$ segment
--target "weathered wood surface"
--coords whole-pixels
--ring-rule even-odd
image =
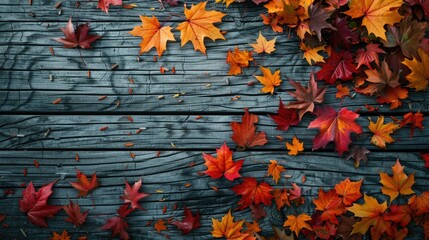
[[[51,203],[57,205],[67,204],[70,199],[80,204],[83,209],[89,209],[91,214],[85,229],[76,229],[72,236],[86,235],[86,229],[92,238],[108,238],[109,233],[97,230],[123,201],[118,197],[123,194],[124,179],[131,182],[143,178],[143,191],[152,194],[142,202],[145,211],[136,213],[128,217],[131,227],[131,237],[138,239],[145,237],[153,239],[163,238],[150,226],[145,226],[147,221],[160,219],[180,218],[183,204],[194,210],[199,210],[202,216],[202,228],[198,229],[186,238],[210,239],[211,217],[219,218],[237,203],[238,199],[230,189],[235,184],[224,179],[216,180],[197,174],[205,169],[200,152],[162,151],[158,158],[155,151],[133,151],[136,156],[133,160],[127,151],[13,151],[0,151],[1,172],[0,185],[3,190],[13,188],[17,190],[17,194],[1,198],[3,212],[7,214],[11,225],[4,231],[7,235],[22,238],[20,227],[30,236],[47,238],[51,232],[70,227],[68,223],[62,221],[65,217],[63,212],[49,222],[49,227],[45,232],[34,228],[19,211],[18,202],[21,190],[20,184],[31,180],[38,187],[47,182],[58,180]],[[416,182],[414,188],[417,193],[427,190],[429,178],[416,152],[402,153],[370,153],[368,165],[357,169],[351,167],[350,161],[345,161],[337,157],[335,153],[311,153],[292,157],[283,152],[244,152],[235,154],[234,159],[246,159],[241,172],[243,176],[264,176],[269,159],[276,159],[287,168],[286,174],[291,175],[289,179],[283,178],[276,187],[288,186],[292,182],[297,182],[305,191],[306,202],[316,196],[319,186],[326,189],[334,187],[338,179],[349,177],[354,180],[364,179],[363,192],[381,198],[379,180],[379,172],[384,171],[396,162],[397,158],[401,159],[408,173],[415,172]],[[75,168],[89,174],[96,171],[101,184],[89,198],[76,198],[76,192],[68,182],[75,181]],[[281,224],[285,218],[272,207],[267,207],[269,217],[260,221],[262,228],[269,229],[272,223]],[[177,230],[171,228],[165,233],[177,239],[185,238],[177,234]],[[237,217],[248,218],[249,210],[234,213]],[[312,204],[308,203],[300,210],[311,212]],[[34,158],[39,161],[41,167],[35,168],[33,164]],[[77,163],[74,158],[77,152],[81,160]],[[22,174],[25,167],[29,170],[26,177]],[[308,179],[305,183],[300,183],[303,175]],[[219,192],[212,190],[211,186],[219,187]],[[163,215],[162,208],[167,205],[167,212]],[[258,179],[273,182],[268,178],[258,177]],[[411,239],[419,239],[417,235],[410,235]],[[173,211],[174,204],[178,204],[179,208]],[[191,187],[184,187],[185,183],[191,183]],[[189,163],[195,163],[195,167],[189,167]]]

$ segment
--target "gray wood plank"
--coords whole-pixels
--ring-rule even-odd
[[[126,115],[99,115],[95,116],[81,115],[48,115],[42,116],[12,115],[1,117],[0,134],[0,147],[6,149],[77,149],[82,148],[89,149],[93,148],[102,149],[123,149],[126,143],[131,142],[135,145],[130,148],[159,150],[164,149],[210,149],[219,148],[225,140],[231,146],[235,145],[230,138],[232,131],[229,122],[236,121],[241,122],[241,115],[232,116],[212,115],[207,115],[197,120],[195,115],[146,115],[132,116],[134,120],[131,124]],[[312,146],[312,141],[318,132],[318,129],[307,129],[308,124],[314,117],[306,116],[299,126],[293,127],[287,132],[277,130],[274,122],[268,115],[260,115],[260,121],[258,125],[258,131],[265,131],[270,142],[264,146],[255,149],[285,150],[285,142],[279,142],[275,136],[282,136],[289,142],[295,135],[303,141],[305,149],[310,150]],[[387,151],[426,150],[429,144],[424,140],[428,138],[429,128],[416,129],[414,136],[410,138],[410,130],[407,126],[392,135],[398,142],[388,145]],[[367,127],[369,122],[367,117],[362,116],[356,121],[362,126],[363,132],[353,143],[364,146],[372,150],[383,150],[369,143],[372,135]],[[426,117],[422,125],[427,126],[429,121]],[[327,149],[332,150],[334,144],[328,144]],[[102,127],[109,127],[105,131],[99,131]],[[143,129],[140,133],[136,134],[137,129]],[[45,135],[50,128],[49,136]],[[372,117],[372,121],[376,121],[376,117]],[[385,121],[391,121],[387,116]]]
[[[133,238],[148,237],[152,239],[161,239],[152,226],[146,227],[146,221],[162,219],[166,220],[170,217],[180,218],[182,214],[180,207],[183,204],[194,210],[199,210],[202,216],[202,228],[198,229],[185,239],[210,239],[211,217],[219,218],[236,205],[239,198],[229,189],[239,181],[231,182],[224,179],[212,179],[207,176],[201,176],[197,173],[205,170],[204,162],[200,152],[164,151],[157,157],[155,151],[135,151],[136,158],[132,159],[127,151],[78,151],[81,161],[75,162],[75,151],[0,151],[0,189],[14,188],[17,194],[1,198],[2,213],[8,215],[7,222],[11,226],[3,231],[7,239],[22,238],[20,227],[31,236],[48,237],[52,231],[61,231],[65,228],[71,230],[71,225],[62,221],[65,217],[63,212],[49,222],[49,229],[37,229],[27,221],[25,215],[20,213],[18,205],[22,190],[19,184],[31,181],[38,187],[50,181],[60,179],[56,185],[50,203],[57,205],[67,204],[70,199],[80,204],[83,209],[90,209],[90,215],[84,228],[68,231],[79,237],[87,231],[90,238],[107,238],[110,233],[98,230],[106,219],[115,214],[115,210],[123,201],[118,197],[123,194],[124,179],[133,182],[141,178],[143,179],[142,191],[152,194],[140,202],[146,210],[134,213],[127,218],[131,226],[130,233]],[[429,184],[429,177],[417,152],[399,153],[370,153],[368,165],[355,169],[351,161],[345,161],[333,153],[314,153],[295,156],[290,156],[282,152],[234,152],[234,159],[246,159],[240,174],[244,176],[252,176],[268,182],[274,187],[289,186],[289,182],[295,182],[305,190],[306,204],[298,209],[286,209],[280,213],[273,207],[265,207],[269,215],[260,221],[261,227],[270,230],[270,224],[281,225],[285,217],[293,211],[312,213],[314,207],[310,201],[317,193],[319,187],[326,189],[331,188],[346,177],[356,180],[364,178],[362,191],[381,200],[386,198],[380,192],[379,171],[389,172],[398,157],[404,166],[406,174],[415,173],[416,183],[413,188],[418,193],[426,191]],[[76,167],[88,174],[96,172],[101,183],[100,187],[94,190],[91,197],[83,198],[76,198],[76,191],[70,187],[68,181],[75,181],[75,171]],[[292,176],[288,179],[282,178],[276,186],[270,178],[264,178],[270,158],[275,159],[288,170],[284,173]],[[250,211],[233,212],[237,219],[251,219]],[[168,225],[169,231],[164,233],[184,240],[173,226]],[[418,239],[420,228],[408,239]],[[34,158],[40,162],[40,168],[35,168],[33,164]],[[28,168],[28,176],[23,176],[23,168]],[[219,188],[218,192],[213,191],[209,186],[215,186]],[[307,179],[305,183],[301,183],[301,179],[304,174]],[[173,211],[174,204],[178,204],[180,209]],[[169,209],[162,215],[162,210],[165,205]],[[184,183],[192,183],[191,187],[185,188]],[[188,167],[191,162],[195,163],[195,167]],[[229,201],[233,204],[223,204]]]

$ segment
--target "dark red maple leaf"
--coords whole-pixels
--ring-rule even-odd
[[[123,240],[127,240],[129,239],[129,235],[127,231],[127,229],[129,226],[128,222],[125,219],[126,216],[130,214],[133,210],[132,208],[129,208],[130,204],[125,204],[120,207],[117,211],[119,215],[112,218],[109,218],[106,222],[106,224],[101,227],[101,229],[106,230],[111,230],[112,232],[112,237],[119,235],[120,239]]]
[[[107,13],[108,13],[108,12],[110,5],[116,5],[114,6],[122,5],[122,0],[99,0],[98,3],[97,9],[98,8],[99,8],[103,11]]]
[[[337,17],[333,22],[333,26],[335,27],[337,31],[332,31],[331,38],[331,43],[334,49],[339,46],[343,46],[347,48],[354,44],[359,43],[360,39],[359,34],[357,31],[353,30],[348,27],[349,19],[348,21],[347,17],[341,18]]]
[[[268,141],[266,138],[265,132],[256,132],[256,127],[255,125],[259,120],[258,116],[253,114],[249,113],[246,107],[245,113],[242,117],[242,123],[235,122],[231,122],[231,126],[233,133],[231,137],[233,141],[237,144],[240,150],[244,150],[249,147],[257,146],[261,146],[265,145]]]
[[[320,64],[322,67],[322,69],[316,73],[317,78],[324,81],[329,84],[334,84],[338,78],[343,81],[351,80],[353,76],[352,75],[357,72],[357,68],[355,64],[351,53],[347,51],[343,51],[337,52],[333,50],[330,56],[325,63]]]
[[[273,189],[268,183],[264,182],[259,183],[255,178],[251,177],[246,177],[248,178],[243,178],[243,182],[233,187],[232,190],[238,195],[242,195],[242,197],[238,204],[239,204],[239,209],[242,210],[248,207],[253,203],[255,205],[262,203],[265,205],[271,205],[271,200],[273,197],[271,193]]]
[[[78,197],[79,196],[80,197],[84,196],[87,196],[89,192],[93,190],[99,186],[99,183],[97,179],[96,173],[93,173],[90,180],[88,179],[86,175],[79,170],[77,168],[77,173],[76,178],[79,180],[76,182],[70,182],[70,183],[75,189],[79,191]]]
[[[150,195],[151,194],[148,194],[140,192],[139,191],[142,185],[142,181],[140,178],[140,180],[134,183],[132,187],[130,185],[125,179],[125,182],[126,186],[124,192],[124,196],[121,196],[125,203],[130,203],[132,209],[142,209],[138,202],[142,199]]]
[[[26,213],[28,218],[31,223],[40,227],[47,227],[48,225],[45,218],[53,218],[62,207],[60,206],[54,206],[48,205],[47,201],[52,193],[53,193],[52,188],[56,181],[55,181],[43,186],[36,193],[34,186],[31,182],[23,191],[23,198],[19,202],[20,211]]]
[[[262,218],[266,217],[267,214],[265,210],[264,209],[263,205],[260,204],[256,206],[252,204],[248,206],[251,210],[252,214],[252,219],[256,220],[257,221]]]
[[[322,39],[322,35],[321,33],[322,29],[327,28],[334,30],[337,30],[325,20],[330,17],[331,11],[324,9],[321,2],[318,2],[318,3],[310,5],[309,10],[309,18],[310,16],[309,23],[309,27],[312,32],[315,32],[320,42]]]
[[[59,42],[62,43],[65,48],[74,48],[78,46],[82,48],[83,49],[90,49],[91,47],[91,43],[100,38],[101,38],[101,36],[93,35],[88,34],[89,29],[89,23],[82,24],[78,25],[76,30],[76,32],[72,23],[72,18],[70,18],[65,28],[60,28],[63,33],[64,33],[65,37],[66,38],[55,38],[54,40]]]
[[[280,130],[287,131],[290,126],[295,126],[299,124],[299,119],[297,113],[297,109],[287,109],[283,103],[280,98],[279,103],[279,107],[276,115],[272,114],[269,115],[274,121],[277,125],[277,130]]]
[[[190,209],[186,207],[184,209],[184,218],[182,218],[182,221],[174,221],[170,223],[174,225],[179,229],[182,230],[183,234],[187,234],[194,229],[199,228],[200,226],[200,216],[198,211],[194,216],[192,213]]]
[[[429,168],[429,153],[420,153],[420,157],[425,161],[425,165],[424,166],[425,168]]]
[[[285,107],[291,109],[299,109],[299,119],[301,120],[305,113],[310,112],[314,112],[315,107],[315,103],[322,103],[324,100],[324,96],[326,92],[327,88],[321,87],[323,88],[318,88],[317,84],[314,78],[314,74],[312,71],[310,79],[306,89],[300,83],[290,80],[290,84],[297,90],[294,92],[287,92],[292,96],[296,98],[297,102],[291,102]]]
[[[366,50],[362,49],[358,49],[356,53],[356,63],[358,63],[357,69],[358,68],[363,65],[366,65],[368,68],[372,69],[371,62],[375,62],[378,67],[379,65],[379,58],[378,54],[381,53],[385,53],[385,51],[379,48],[379,44],[375,44],[371,43],[366,46]]]
[[[84,224],[88,215],[89,211],[89,210],[86,211],[82,213],[80,210],[80,206],[79,205],[74,203],[70,200],[70,201],[69,205],[65,205],[63,208],[66,213],[68,216],[69,217],[65,219],[66,222],[70,222],[71,223],[76,227],[78,227]]]

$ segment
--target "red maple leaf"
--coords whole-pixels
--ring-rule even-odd
[[[425,168],[429,168],[429,153],[420,153],[421,158],[425,161],[425,165],[424,166]]]
[[[409,124],[411,125],[410,136],[411,137],[413,136],[414,130],[415,128],[419,128],[422,129],[423,127],[423,123],[422,125],[423,119],[424,117],[422,113],[418,112],[414,113],[410,112],[403,116],[403,120],[401,121],[400,126],[401,128]]]
[[[299,120],[296,109],[286,109],[283,103],[280,98],[279,103],[279,107],[276,115],[272,114],[269,115],[274,121],[277,125],[277,130],[280,130],[287,131],[290,126],[295,126],[299,124]]]
[[[208,169],[204,173],[215,179],[220,178],[223,174],[228,180],[232,181],[236,178],[238,178],[242,176],[238,173],[242,166],[244,160],[239,160],[235,162],[232,159],[232,152],[226,144],[225,142],[219,149],[216,149],[217,157],[218,158],[214,158],[211,154],[202,153],[206,165]]]
[[[75,227],[79,227],[81,225],[85,222],[89,212],[89,210],[86,211],[82,213],[78,204],[76,204],[71,201],[70,201],[69,205],[65,205],[63,208],[66,213],[68,216],[69,217],[64,220],[67,222],[68,222],[72,223]]]
[[[122,0],[99,0],[98,3],[97,9],[98,8],[99,8],[103,11],[107,13],[108,13],[108,11],[111,3],[111,5],[113,5],[117,6],[122,5]]]
[[[194,229],[199,228],[200,226],[200,216],[198,212],[194,215],[192,214],[191,210],[186,207],[184,209],[184,218],[182,218],[182,221],[174,221],[170,223],[174,225],[179,229],[182,230],[183,234],[187,234]]]
[[[150,195],[145,193],[139,192],[140,189],[142,185],[142,180],[140,179],[140,180],[135,182],[132,187],[131,187],[129,183],[125,180],[126,188],[125,186],[124,195],[120,197],[123,199],[125,203],[130,203],[132,209],[142,209],[138,202],[142,199]]]
[[[348,146],[351,142],[350,135],[352,133],[360,134],[362,131],[361,127],[355,121],[360,115],[345,108],[340,109],[337,113],[331,106],[326,106],[316,109],[315,114],[318,117],[309,124],[308,128],[319,128],[319,134],[314,138],[313,143],[313,150],[315,150],[326,147],[327,144],[332,141],[335,143],[335,149],[341,156],[343,152],[348,150]]]
[[[234,142],[238,145],[239,149],[244,150],[249,147],[257,146],[261,146],[265,145],[268,141],[266,138],[265,132],[256,132],[256,127],[255,125],[259,120],[258,116],[253,114],[249,113],[246,107],[245,113],[242,117],[242,123],[235,122],[231,122],[231,127],[234,132],[231,137]]]
[[[99,186],[99,183],[97,179],[96,173],[93,173],[90,180],[88,179],[86,175],[79,170],[77,168],[77,173],[76,178],[79,180],[76,182],[70,182],[70,183],[75,189],[79,191],[78,197],[87,196],[89,192],[93,190]]]
[[[271,200],[273,197],[271,193],[273,189],[268,183],[264,182],[258,183],[256,179],[252,177],[246,177],[248,178],[243,178],[243,182],[233,187],[232,190],[238,195],[242,195],[242,199],[238,202],[239,206],[239,209],[242,210],[248,207],[252,204],[256,206],[261,203],[265,205],[271,205]]]
[[[298,206],[303,205],[305,200],[302,196],[302,188],[300,187],[295,183],[291,183],[292,187],[292,188],[288,190],[289,194],[289,201],[293,202]]]
[[[34,186],[31,182],[23,191],[23,198],[19,201],[20,211],[26,213],[28,218],[31,223],[40,227],[47,227],[48,225],[45,218],[53,218],[62,207],[60,206],[54,206],[48,205],[47,201],[52,193],[52,188],[56,181],[55,181],[43,186],[36,193]]]
[[[129,235],[127,231],[128,226],[129,227],[128,223],[124,218],[134,210],[131,208],[129,208],[130,204],[125,204],[120,207],[117,211],[119,215],[114,217],[107,220],[105,225],[102,226],[101,229],[106,230],[111,230],[112,232],[112,237],[114,237],[119,234],[120,239],[123,240],[127,240],[129,239]]]
[[[320,188],[318,193],[318,197],[317,199],[313,199],[313,203],[316,205],[316,210],[318,210],[322,211],[321,218],[322,221],[328,221],[332,223],[337,224],[339,223],[337,218],[335,217],[342,214],[347,211],[346,210],[345,206],[342,202],[342,198],[339,197],[335,190],[331,190],[327,192],[325,192]]]
[[[329,84],[334,84],[338,78],[342,81],[346,81],[352,79],[352,74],[357,72],[356,64],[355,66],[351,52],[343,51],[337,53],[336,51],[332,51],[331,56],[327,59],[326,63],[321,64],[322,69],[316,73],[317,78],[324,81]]]
[[[358,68],[363,65],[365,65],[369,68],[372,69],[371,62],[375,62],[378,67],[379,65],[379,58],[378,54],[381,53],[386,53],[385,51],[379,48],[379,44],[369,44],[366,46],[366,50],[362,49],[358,49],[356,53],[356,63],[358,63],[357,69]]]
[[[347,17],[342,18],[338,17],[333,21],[333,26],[338,30],[336,31],[332,31],[331,34],[331,41],[332,49],[336,49],[339,46],[345,46],[343,47],[348,48],[353,44],[360,43],[360,39],[358,31],[353,30],[349,28],[348,23],[349,25],[349,21]],[[343,1],[346,2],[347,4],[347,1]]]
[[[76,30],[76,32],[72,23],[72,19],[70,18],[65,28],[60,28],[63,33],[64,33],[65,37],[66,38],[55,38],[54,40],[59,42],[62,43],[65,48],[74,48],[78,46],[82,48],[83,49],[90,49],[91,47],[91,43],[100,38],[102,37],[100,36],[87,34],[90,28],[88,23],[78,25]]]

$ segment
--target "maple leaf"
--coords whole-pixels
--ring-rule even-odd
[[[47,227],[48,225],[45,218],[53,218],[62,207],[58,206],[54,206],[48,205],[47,201],[53,192],[51,190],[56,181],[55,181],[43,186],[36,192],[34,186],[32,182],[24,189],[22,194],[23,198],[19,202],[20,211],[26,213],[28,219],[31,223],[40,227]]]
[[[249,147],[260,146],[265,145],[268,141],[265,132],[256,132],[256,128],[255,124],[259,121],[258,115],[250,114],[247,109],[244,109],[246,113],[242,117],[242,123],[235,122],[231,122],[231,126],[233,133],[231,137],[234,142],[238,145],[239,149],[244,150]]]
[[[423,127],[423,114],[419,112],[414,113],[410,112],[403,116],[403,120],[401,121],[400,126],[401,128],[409,124],[411,125],[410,136],[411,137],[413,136],[414,130],[415,128],[419,128],[422,129]]]
[[[98,3],[97,8],[99,8],[103,11],[107,13],[108,13],[108,9],[109,11],[110,4],[113,5],[117,6],[122,5],[122,0],[98,0]]]
[[[427,0],[405,0],[405,2],[406,2],[413,6],[416,5],[421,5],[416,7],[421,8],[423,8],[424,14],[425,12],[426,17],[429,17],[429,1]]]
[[[408,91],[406,88],[402,88],[398,86],[394,88],[388,87],[385,93],[377,98],[377,102],[383,104],[383,103],[387,103],[391,104],[389,109],[395,109],[401,106],[402,104],[401,99],[406,99],[408,96]]]
[[[252,52],[245,51],[245,50],[241,51],[236,47],[232,53],[230,50],[228,50],[226,62],[231,65],[228,74],[229,75],[237,75],[243,73],[243,72],[242,68],[246,68],[249,66],[249,62],[253,60],[252,56]]]
[[[264,87],[260,90],[265,93],[269,93],[273,94],[274,92],[274,87],[280,86],[280,84],[282,81],[280,78],[280,70],[276,70],[273,75],[270,70],[270,69],[260,66],[260,70],[262,71],[263,75],[264,76],[255,76],[255,77],[260,83],[264,85]]]
[[[337,88],[337,92],[335,96],[336,98],[341,99],[347,96],[350,96],[350,91],[348,87],[346,86],[341,85],[343,84],[339,84],[335,87]]]
[[[236,1],[234,0],[217,0],[214,2],[218,3],[222,2],[222,3],[226,4],[226,7],[230,7],[228,6]]]
[[[346,179],[335,185],[335,192],[340,196],[342,196],[342,201],[344,205],[349,206],[360,198],[361,198],[362,194],[361,194],[360,190],[363,180],[362,178],[360,181],[354,182],[350,181],[350,180],[351,179],[347,178]]]
[[[271,175],[276,183],[277,184],[282,172],[286,171],[284,167],[281,164],[280,166],[276,160],[270,160],[270,163],[268,167],[267,176],[269,176]]]
[[[421,158],[425,161],[425,163],[424,167],[429,168],[429,153],[420,153]]]
[[[325,62],[323,58],[318,52],[320,51],[324,51],[326,45],[322,45],[317,47],[312,48],[309,46],[305,45],[305,43],[300,43],[300,49],[304,51],[303,56],[310,65],[312,65],[313,62],[317,63],[320,62]]]
[[[380,115],[382,116],[378,117],[377,122],[375,123],[371,121],[368,127],[370,131],[374,133],[373,137],[371,139],[371,143],[372,143],[377,146],[382,148],[386,148],[386,143],[392,143],[396,141],[389,135],[391,134],[398,129],[399,129],[399,125],[398,125],[393,122],[389,122],[391,123],[384,124],[384,116]]]
[[[70,201],[69,205],[65,205],[63,208],[66,213],[68,216],[69,217],[65,219],[66,222],[70,222],[71,223],[76,227],[78,227],[84,224],[88,215],[89,211],[89,210],[86,211],[82,213],[80,210],[80,206],[79,205],[74,203],[70,200]]]
[[[321,2],[319,2],[315,4],[311,4],[309,8],[309,18],[310,16],[309,23],[309,27],[312,32],[315,32],[320,42],[322,39],[321,33],[322,29],[327,28],[334,30],[336,30],[332,25],[325,21],[331,16],[331,11],[324,9]]]
[[[298,206],[303,205],[305,200],[302,196],[302,188],[300,187],[295,183],[291,183],[292,187],[292,188],[288,190],[289,194],[289,201],[293,202]]]
[[[161,57],[166,48],[167,41],[175,41],[174,34],[170,31],[173,29],[169,26],[163,26],[159,23],[158,19],[154,16],[150,17],[142,16],[140,14],[140,19],[143,25],[134,27],[132,31],[129,32],[132,36],[141,37],[142,41],[140,44],[141,49],[140,50],[140,54],[147,52],[152,48],[156,48],[159,57]]]
[[[246,221],[245,223],[247,230],[248,233],[254,233],[252,234],[259,232],[263,231],[262,230],[259,225],[257,221],[255,220],[254,219],[252,223]]]
[[[341,7],[342,6],[346,5],[348,2],[348,0],[326,0],[325,2],[330,6],[326,8],[329,10],[335,10]]]
[[[381,178],[380,182],[383,186],[382,189],[382,193],[389,196],[391,202],[396,199],[399,194],[404,195],[408,195],[414,193],[414,192],[411,188],[414,183],[415,183],[414,178],[414,172],[408,176],[403,172],[404,168],[400,163],[398,158],[396,164],[392,167],[392,171],[393,175],[392,177],[385,173],[380,171],[380,178]]]
[[[167,226],[165,225],[165,221],[161,219],[160,219],[155,223],[154,228],[159,234],[162,230],[163,231],[167,230]]]
[[[408,87],[417,89],[415,90],[417,91],[421,91],[425,90],[428,86],[429,82],[429,68],[426,66],[429,66],[429,55],[425,53],[422,49],[418,49],[418,54],[421,61],[418,61],[416,57],[411,60],[406,59],[401,63],[406,66],[411,70],[410,74],[406,75],[406,79],[411,83],[406,86]]]
[[[276,37],[274,39],[267,41],[267,40],[262,34],[260,30],[259,35],[259,36],[254,44],[248,44],[251,45],[253,47],[255,52],[260,54],[263,53],[271,54],[271,52],[275,51],[275,47]]]
[[[337,235],[336,232],[337,230],[336,225],[330,222],[326,222],[322,225],[313,225],[313,231],[319,240],[320,239],[331,239],[331,237],[333,237]]]
[[[298,155],[298,153],[303,151],[304,150],[303,143],[299,139],[294,136],[291,144],[288,142],[286,142],[286,147],[289,151],[288,154],[292,156]]]
[[[208,168],[204,173],[215,179],[219,178],[223,175],[230,181],[231,181],[242,176],[238,173],[242,166],[244,160],[239,160],[235,162],[232,159],[232,153],[233,153],[230,149],[226,144],[226,142],[218,149],[216,149],[217,154],[217,158],[214,158],[211,154],[201,153],[205,161],[205,164]]]
[[[286,205],[289,206],[290,206],[290,204],[288,196],[288,192],[286,188],[281,188],[283,189],[274,189],[273,192],[273,196],[276,204],[277,210],[279,210]]]
[[[62,234],[58,234],[57,232],[53,232],[53,236],[49,239],[52,240],[71,240],[71,238],[66,230],[63,230]]]
[[[314,77],[314,73],[312,71],[310,79],[306,89],[299,82],[295,82],[292,80],[289,81],[290,83],[296,90],[295,92],[287,92],[292,96],[296,98],[297,102],[291,102],[285,107],[291,109],[299,109],[299,120],[301,120],[305,113],[309,112],[313,113],[315,108],[315,103],[322,103],[324,100],[324,96],[326,92],[327,88],[318,88]]]
[[[359,217],[362,219],[353,225],[353,231],[350,233],[353,234],[358,233],[365,234],[372,225],[371,234],[372,238],[377,240],[380,239],[381,235],[386,232],[390,236],[392,235],[392,231],[390,227],[390,223],[385,220],[385,213],[387,209],[387,203],[385,202],[381,204],[378,203],[377,199],[374,198],[365,194],[364,197],[364,204],[358,204],[354,203],[352,207],[347,208],[350,212],[354,213],[355,217]]]
[[[385,219],[399,224],[400,226],[405,227],[410,223],[411,219],[411,211],[408,205],[393,205],[393,204],[389,206],[390,212],[386,215]]]
[[[76,177],[78,181],[76,182],[70,182],[70,183],[75,189],[79,191],[78,197],[82,197],[87,196],[89,192],[93,190],[99,186],[99,183],[97,179],[96,173],[93,173],[90,180],[87,177],[84,173],[77,169],[77,173]]]
[[[378,67],[379,63],[379,55],[377,54],[385,53],[383,54],[387,53],[383,50],[379,48],[379,44],[375,44],[371,43],[367,45],[366,46],[366,50],[362,49],[358,49],[356,52],[356,58],[357,68],[362,67],[360,66],[365,65],[369,68],[372,69],[371,62],[375,62],[375,63]]]
[[[313,199],[313,202],[316,206],[316,210],[322,211],[321,218],[322,221],[328,221],[337,224],[339,223],[336,217],[337,216],[342,214],[347,211],[346,210],[345,206],[342,202],[342,198],[338,196],[338,195],[335,190],[331,190],[327,192],[325,192],[320,188],[318,193],[318,197],[317,199]]]
[[[87,34],[90,28],[88,23],[77,25],[76,32],[72,23],[72,18],[69,18],[69,20],[65,28],[60,28],[60,30],[64,33],[65,37],[66,38],[54,38],[55,41],[62,43],[65,48],[74,48],[78,46],[83,49],[88,49],[92,48],[91,43],[100,38],[102,37],[100,36]]]
[[[252,177],[244,177],[242,183],[235,186],[231,189],[238,195],[241,195],[242,197],[238,203],[240,211],[246,208],[253,203],[255,206],[261,203],[265,205],[271,205],[271,199],[274,197],[270,194],[273,189],[268,183],[262,182],[258,183],[256,179]]]
[[[133,209],[129,209],[129,204],[125,204],[120,207],[117,211],[119,215],[109,219],[107,219],[106,224],[101,227],[101,229],[106,230],[111,230],[112,232],[112,237],[119,235],[120,239],[123,240],[127,240],[129,239],[129,235],[127,231],[128,226],[129,227],[128,223],[124,218],[133,211]]]
[[[318,117],[309,124],[308,128],[319,128],[319,134],[314,138],[313,143],[313,151],[321,148],[325,148],[328,143],[332,141],[335,143],[335,149],[341,156],[343,152],[348,150],[348,146],[351,142],[350,135],[352,133],[360,134],[362,131],[361,127],[355,121],[360,115],[345,108],[341,108],[337,113],[331,106],[326,106],[316,109],[315,114]]]
[[[350,21],[347,17],[342,18],[338,17],[336,17],[333,22],[333,26],[338,30],[336,31],[332,31],[331,38],[331,44],[334,49],[338,46],[343,46],[347,48],[348,48],[352,45],[360,42],[360,37],[359,32],[353,29],[350,29],[348,25]],[[347,0],[345,1],[348,2]]]
[[[190,9],[185,7],[184,13],[186,17],[186,21],[183,22],[178,25],[177,29],[181,31],[181,46],[184,46],[190,40],[194,46],[195,51],[199,50],[206,56],[206,48],[204,44],[204,38],[207,37],[214,41],[217,39],[225,40],[225,38],[222,34],[219,28],[215,27],[213,23],[221,22],[221,20],[226,14],[216,11],[206,11],[205,9],[207,2],[201,2],[196,5],[192,4]]]
[[[272,114],[268,114],[274,121],[277,125],[277,130],[281,130],[286,131],[288,130],[290,126],[295,126],[299,124],[299,120],[296,109],[289,109],[285,107],[283,103],[280,98],[279,103],[279,107],[277,111],[277,115]]]
[[[400,86],[399,79],[399,71],[392,72],[388,66],[387,62],[383,61],[380,67],[380,71],[375,69],[369,70],[365,70],[365,74],[368,76],[366,80],[369,83],[365,87],[360,89],[356,89],[357,92],[370,95],[375,94],[381,94],[385,93],[388,88],[394,88]]]
[[[251,213],[252,217],[254,220],[258,220],[262,218],[266,217],[267,214],[265,210],[264,209],[263,205],[260,205],[260,204],[256,206],[252,204],[248,206],[251,210]]]
[[[237,222],[234,222],[234,218],[231,213],[231,211],[228,212],[228,213],[223,216],[221,221],[220,221],[216,219],[212,218],[212,225],[213,231],[211,231],[212,236],[216,238],[220,238],[225,237],[226,239],[243,240],[247,237],[248,237],[248,234],[241,233],[243,222],[244,224],[245,220],[241,220]]]
[[[353,217],[347,217],[343,215],[341,215],[340,218],[341,219],[340,223],[337,227],[337,235],[343,239],[348,240],[358,240],[362,239],[362,234],[358,233],[356,233],[352,235],[351,233],[353,230],[353,226],[355,223],[357,219]]]
[[[142,179],[139,179],[141,180],[135,182],[132,187],[131,187],[129,183],[125,180],[125,184],[126,186],[124,190],[124,195],[120,197],[124,200],[124,203],[130,203],[132,209],[142,209],[138,202],[142,199],[150,195],[145,193],[139,192],[140,189],[142,185]]]
[[[423,216],[428,213],[429,213],[429,191],[425,191],[427,192],[423,192],[419,195],[413,195],[408,201],[408,206],[409,206],[413,217],[415,218],[419,216]]]
[[[337,79],[339,79],[342,81],[346,81],[352,79],[352,74],[357,72],[357,68],[354,63],[353,58],[351,53],[346,51],[336,52],[337,51],[332,51],[330,56],[325,63],[321,64],[322,69],[316,73],[317,78],[324,81],[329,84],[334,84]]]
[[[300,231],[304,228],[309,230],[313,230],[311,226],[307,223],[305,222],[311,220],[311,218],[309,215],[305,214],[301,214],[297,216],[292,215],[288,215],[286,220],[283,225],[285,227],[289,227],[291,231],[292,231],[297,235],[295,236],[299,236]]]
[[[184,218],[182,218],[182,221],[174,221],[170,223],[174,225],[179,229],[182,230],[183,234],[187,234],[194,229],[201,227],[200,226],[200,216],[198,212],[194,215],[192,213],[190,209],[186,207],[184,209]]]
[[[382,38],[380,39],[386,40],[386,36],[384,26],[385,24],[392,25],[399,22],[403,17],[398,12],[399,7],[402,5],[403,1],[401,0],[363,0],[365,1],[357,0],[350,0],[348,5],[349,5],[350,10],[343,12],[353,18],[358,18],[363,17],[362,21],[362,25],[366,27],[369,34],[372,33],[376,36]]]

